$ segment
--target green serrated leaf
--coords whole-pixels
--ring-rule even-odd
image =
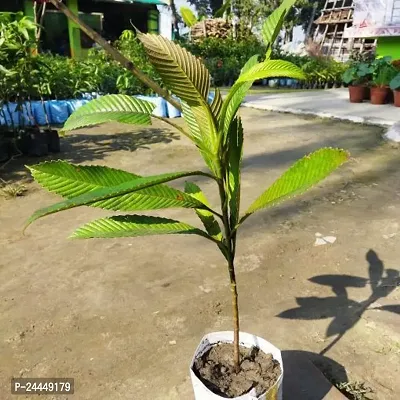
[[[202,134],[199,125],[198,125],[195,117],[189,105],[185,102],[181,102],[182,110],[182,116],[189,128],[190,134],[192,139],[196,144],[200,146],[202,142]]]
[[[174,94],[187,104],[191,110],[190,117],[192,125],[191,131],[196,123],[195,133],[201,132],[201,140],[196,142],[202,153],[207,155],[205,161],[215,176],[220,176],[220,165],[218,156],[219,137],[215,121],[208,102],[208,98],[210,87],[210,76],[208,71],[201,61],[179,45],[159,35],[145,34],[139,34],[138,36],[146,51],[150,61],[158,72],[166,86]]]
[[[224,136],[224,140],[229,132],[230,125],[236,114],[245,97],[247,92],[252,86],[253,82],[248,82],[234,85],[229,92],[227,97],[223,103],[220,120],[221,122]],[[241,71],[241,75],[246,73],[259,63],[258,62],[259,55],[254,55],[249,59],[243,67]]]
[[[134,114],[125,112],[100,112],[100,113],[88,115],[84,115],[80,117],[75,117],[67,122],[64,126],[63,132],[70,131],[81,128],[100,124],[110,122],[117,122],[125,124],[138,125],[151,125],[151,118],[150,114],[140,114],[138,113]]]
[[[209,210],[196,209],[196,213],[202,222],[208,234],[216,240],[221,241],[223,236],[222,235],[221,229],[213,214]],[[201,203],[209,207],[209,203],[206,197],[199,187],[195,184],[190,182],[185,182],[185,192],[191,196],[196,199]]]
[[[198,148],[203,158],[210,170],[217,174],[217,168],[214,166],[218,165],[217,153],[210,149],[210,144],[208,140],[206,135],[203,135],[203,133],[198,122],[197,121],[192,109],[186,102],[182,102],[182,115],[189,128],[191,138]]]
[[[172,234],[196,234],[211,239],[205,232],[190,225],[182,222],[170,219],[158,217],[138,215],[127,215],[125,216],[115,216],[96,220],[86,224],[77,229],[71,236],[71,238],[106,238],[129,237],[157,235]]]
[[[217,122],[219,121],[220,116],[223,104],[223,101],[220,90],[217,87],[215,90],[215,95],[213,100],[210,106],[211,112]]]
[[[230,222],[232,227],[236,226],[239,220],[240,196],[241,170],[241,165],[243,150],[243,126],[240,117],[236,117],[231,125],[228,138],[229,159],[228,174],[228,194],[230,213]]]
[[[255,201],[246,212],[240,222],[242,222],[250,215],[258,210],[275,205],[286,199],[294,196],[303,193],[326,177],[349,158],[349,154],[343,149],[323,148],[299,160],[291,167],[262,194]]]
[[[259,54],[256,54],[249,58],[249,59],[245,64],[241,70],[241,74],[245,74],[246,73],[259,63],[258,58],[259,60]]]
[[[51,161],[28,167],[37,182],[49,191],[70,199],[92,191],[103,188],[109,188],[121,184],[132,181],[141,177],[137,175],[120,170],[101,166],[86,166],[71,164],[64,161]],[[157,185],[134,192],[89,204],[90,206],[117,211],[151,210],[177,207],[190,208],[200,208],[205,206],[201,202],[197,201],[185,193],[165,185]]]
[[[139,178],[110,187],[97,189],[91,191],[37,211],[28,219],[27,226],[39,218],[55,213],[80,206],[87,205],[100,201],[111,199],[123,195],[135,192],[139,190],[154,186],[184,177],[196,175],[207,175],[200,171],[192,171],[186,172],[169,173],[155,176],[143,177]]]
[[[170,91],[191,106],[196,105],[202,105],[207,102],[210,86],[210,76],[208,71],[201,61],[179,45],[159,35],[147,34],[137,34],[144,47],[151,62],[160,75],[163,81]]]
[[[266,19],[262,26],[262,35],[264,42],[267,46],[266,59],[267,61],[270,57],[272,52],[272,48],[279,34],[282,29],[283,22],[287,14],[291,8],[296,2],[298,0],[283,0],[282,4]]]
[[[186,26],[190,28],[197,23],[197,18],[194,14],[192,10],[189,7],[183,6],[181,7],[180,8],[180,12],[183,20]]]
[[[238,110],[248,91],[254,82],[255,80],[274,77],[288,77],[298,79],[304,79],[305,77],[303,71],[295,65],[287,61],[275,60],[271,60],[260,63],[257,62],[257,56],[253,56],[244,67],[241,74],[229,92],[227,97],[224,102],[221,114],[221,121],[223,125],[224,141],[228,133],[230,125],[235,117]]]
[[[83,127],[114,121],[129,124],[134,124],[147,125],[151,124],[151,114],[155,107],[153,103],[149,102],[125,95],[106,95],[96,99],[92,100],[75,111],[68,119],[63,127],[63,131],[69,131]]]
[[[305,79],[304,73],[299,67],[292,63],[287,61],[277,60],[269,60],[264,62],[256,64],[244,73],[240,75],[238,79],[235,83],[235,85],[247,82],[253,82],[260,79],[276,77],[284,77],[297,79],[301,80]]]

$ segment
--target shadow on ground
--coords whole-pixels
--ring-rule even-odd
[[[315,297],[298,297],[296,300],[298,307],[284,311],[277,316],[284,319],[315,320],[333,318],[326,331],[326,337],[336,336],[334,340],[325,348],[319,353],[322,355],[335,346],[338,342],[361,318],[366,310],[377,310],[390,312],[400,314],[400,305],[389,305],[373,307],[373,304],[379,300],[386,297],[395,290],[400,283],[400,275],[398,270],[392,269],[386,269],[382,261],[374,250],[369,250],[366,255],[366,259],[368,263],[368,271],[369,279],[361,277],[346,275],[325,275],[315,276],[309,279],[313,283],[330,287],[335,295],[323,298]],[[349,298],[347,291],[348,288],[362,288],[370,286],[371,292],[370,296],[362,301],[356,301]]]
[[[4,168],[0,168],[0,177],[6,181],[28,178],[28,173],[24,165],[57,159],[61,159],[77,163],[81,163],[91,161],[101,160],[111,153],[123,150],[133,152],[139,149],[145,149],[150,150],[152,145],[162,143],[167,144],[180,139],[180,135],[177,133],[168,129],[150,128],[145,128],[134,132],[118,133],[106,132],[99,134],[94,134],[76,133],[67,135],[61,139],[61,153],[55,154],[51,154],[45,157],[36,158],[24,156],[16,157],[5,165]]]
[[[243,162],[243,166],[244,170],[278,168],[283,165],[288,164],[302,158],[306,155],[315,151],[323,147],[336,147],[343,148],[350,151],[352,157],[357,156],[381,146],[384,142],[380,133],[376,135],[367,135],[361,138],[359,134],[351,135],[347,135],[346,138],[341,137],[328,139],[324,137],[320,140],[314,141],[310,140],[307,144],[304,144],[288,149],[270,152],[264,152],[250,156],[244,157]]]
[[[293,350],[286,350],[282,352],[283,365],[285,369],[284,373],[283,388],[283,398],[290,400],[319,400],[324,399],[327,394],[331,391],[332,387],[331,381],[336,383],[349,381],[345,368],[340,364],[330,358],[312,352]],[[320,370],[318,371],[311,365],[313,364]],[[327,378],[325,379],[322,374]],[[319,373],[321,370],[321,376]]]

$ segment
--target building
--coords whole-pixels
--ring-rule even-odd
[[[320,16],[315,22],[318,26],[315,35],[314,39],[321,44],[323,53],[332,57],[339,61],[347,61],[353,51],[357,51],[361,52],[371,50],[375,47],[376,42],[375,38],[351,37],[346,37],[345,32],[353,26],[354,8],[354,0],[327,0]]]
[[[158,7],[162,9],[167,6],[166,0],[66,0],[66,5],[81,18],[84,22],[100,33],[108,40],[112,41],[118,38],[124,30],[136,28],[143,32],[160,33],[160,13]],[[73,22],[68,19],[50,3],[46,3],[46,10],[43,22],[42,46],[46,50],[65,55],[69,55],[75,58],[84,58],[88,51],[94,44]],[[10,11],[14,12],[23,10],[27,16],[34,18],[34,0],[1,0],[0,11]]]
[[[375,49],[378,55],[385,56],[390,56],[395,59],[400,59],[400,0],[326,0],[325,6],[316,22],[318,26],[314,39],[321,44],[324,54],[329,55],[340,61],[347,61],[352,52],[362,52]]]
[[[377,54],[380,56],[390,56],[394,59],[400,59],[400,0],[354,0],[354,22],[352,27],[346,30],[345,35],[350,38],[358,37],[368,39],[373,38],[377,38]]]

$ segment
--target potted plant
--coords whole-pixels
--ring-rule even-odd
[[[396,107],[400,107],[400,73],[399,73],[391,80],[390,85],[390,87],[393,92],[394,98],[394,104]]]
[[[387,103],[390,90],[389,84],[395,76],[397,72],[395,68],[391,63],[391,57],[383,57],[375,60],[372,65],[373,72],[373,76],[371,90],[371,104],[380,105]]]
[[[139,34],[140,38],[154,67],[159,71],[166,87],[182,101],[184,116],[189,129],[177,128],[192,141],[199,149],[210,172],[194,171],[176,172],[150,177],[140,177],[127,172],[99,166],[76,166],[63,161],[46,162],[30,167],[33,177],[46,189],[65,197],[65,201],[35,212],[28,223],[52,213],[83,205],[95,206],[111,210],[130,211],[181,207],[194,209],[204,226],[204,231],[182,222],[164,218],[131,214],[100,219],[89,223],[78,229],[71,237],[78,238],[105,238],[159,234],[197,234],[214,243],[226,260],[232,295],[234,332],[208,334],[201,342],[191,366],[191,373],[197,399],[220,398],[229,394],[232,399],[242,394],[258,398],[269,391],[278,391],[282,380],[283,368],[279,350],[265,340],[239,331],[239,314],[235,265],[238,230],[247,219],[258,210],[272,206],[291,196],[305,191],[325,177],[347,159],[348,155],[344,150],[327,148],[315,152],[298,161],[268,189],[262,193],[244,213],[240,215],[240,176],[244,134],[241,119],[236,113],[254,79],[281,76],[304,79],[302,71],[290,62],[271,60],[259,63],[256,56],[251,58],[244,67],[240,76],[223,101],[218,90],[212,103],[208,105],[210,77],[208,72],[199,60],[173,42],[155,35]],[[113,120],[133,124],[149,124],[154,106],[151,102],[124,95],[106,95],[81,107],[69,118],[64,127],[66,131]],[[257,376],[258,384],[240,388],[218,386],[218,372],[211,377],[215,389],[210,389],[204,374],[210,372],[207,366],[218,361],[225,351],[227,345],[232,354],[225,367],[225,375],[233,380],[243,372],[240,366],[256,369],[256,364],[269,357],[264,353],[273,353],[267,369]],[[219,192],[221,210],[217,210],[209,204],[200,188],[193,183],[187,182],[183,192],[164,184],[177,178],[201,175],[215,182]],[[272,385],[265,383],[271,378]],[[247,348],[257,348],[250,352]]]
[[[235,256],[238,243],[237,233],[245,221],[257,211],[273,206],[314,186],[347,160],[348,154],[345,150],[328,148],[318,150],[298,161],[256,199],[244,213],[240,214],[241,186],[241,169],[244,134],[238,110],[254,80],[281,77],[304,79],[303,71],[289,62],[269,59],[269,52],[264,62],[258,62],[258,55],[251,57],[243,68],[240,75],[224,99],[216,89],[213,101],[209,105],[210,74],[200,60],[178,45],[160,36],[148,34],[138,34],[153,67],[159,72],[167,93],[147,77],[147,84],[177,107],[181,107],[187,127],[176,125],[167,119],[160,119],[173,126],[190,139],[199,150],[208,170],[176,172],[144,177],[124,171],[101,166],[79,166],[63,161],[46,162],[29,167],[35,180],[49,191],[64,197],[64,201],[34,212],[27,225],[44,216],[80,206],[91,206],[115,211],[134,212],[91,221],[73,232],[72,238],[109,238],[169,234],[187,234],[198,235],[215,244],[225,260],[230,284],[233,313],[233,331],[212,333],[203,338],[191,362],[190,370],[196,400],[231,398],[245,400],[281,397],[281,385],[283,377],[283,365],[279,349],[263,339],[240,331],[240,325],[235,263]],[[134,124],[149,125],[155,105],[145,100],[123,95],[106,95],[81,107],[70,116],[64,127],[65,131],[112,121]],[[203,225],[203,229],[172,219],[134,214],[140,210],[157,210],[174,207],[192,208]],[[215,183],[220,200],[218,210],[210,204],[199,187],[194,183],[186,182],[184,190],[175,189],[166,183],[191,176],[201,176]],[[276,22],[272,31],[271,42],[275,41],[281,27]],[[181,99],[181,106],[171,98],[169,92]],[[220,383],[221,369],[228,385]],[[244,378],[248,370],[252,371],[251,379]],[[285,14],[287,8],[280,8],[281,14]],[[244,384],[236,384],[242,377]],[[281,22],[283,18],[279,14],[277,20]],[[209,368],[219,363],[219,368]]]
[[[371,76],[372,70],[368,64],[359,62],[353,62],[349,67],[344,73],[342,77],[344,83],[348,85],[349,93],[349,98],[351,103],[361,103],[368,95],[367,83],[370,76]]]

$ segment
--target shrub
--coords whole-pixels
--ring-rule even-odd
[[[248,59],[255,54],[265,54],[266,49],[264,45],[259,42],[253,35],[248,38],[236,41],[232,39],[207,38],[194,42],[181,41],[181,45],[191,52],[195,56],[201,58],[207,67],[213,79],[214,86],[230,85],[238,78],[240,71]]]
[[[10,101],[23,103],[27,100],[40,100],[81,98],[85,93],[96,92],[103,94],[126,94],[131,95],[153,93],[135,77],[129,73],[102,50],[91,49],[88,58],[84,60],[77,60],[47,53],[36,55],[32,50],[36,46],[33,34],[35,26],[30,20],[16,13],[13,17],[7,13],[0,13],[0,96],[4,104]],[[131,31],[125,31],[121,37],[114,45],[125,55],[141,70],[155,81],[161,83],[160,79],[154,68],[148,60],[142,45]]]

